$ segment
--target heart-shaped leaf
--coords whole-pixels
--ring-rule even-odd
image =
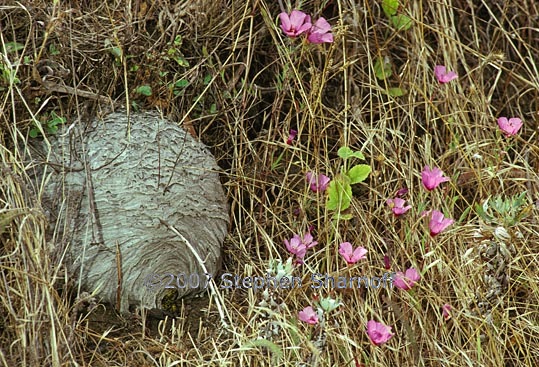
[[[346,147],[341,147],[338,151],[338,156],[344,159],[347,159],[351,157],[355,157],[360,159],[363,160],[365,159],[364,155],[359,151],[354,151],[350,148],[345,146]]]
[[[389,17],[394,16],[397,12],[399,4],[398,0],[383,0],[382,3],[382,8],[387,17]]]
[[[371,171],[371,167],[368,165],[356,165],[349,170],[347,174],[350,180],[350,185],[362,182],[367,178]]]
[[[387,57],[379,57],[376,62],[374,66],[374,68],[375,76],[380,80],[384,80],[392,75],[392,67],[390,59],[386,56]]]
[[[352,192],[350,180],[347,176],[337,175],[330,183],[328,189],[328,197],[326,207],[329,210],[336,210],[339,212],[343,211],[350,207]]]
[[[390,18],[393,25],[397,30],[405,31],[412,27],[412,19],[406,15],[400,14],[399,15],[393,16]]]

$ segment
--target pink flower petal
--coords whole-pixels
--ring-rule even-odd
[[[431,218],[429,222],[430,235],[433,237],[437,235],[454,223],[454,219],[446,218],[442,215],[444,214],[434,209],[431,213]]]
[[[324,43],[329,43],[333,42],[333,34],[329,32],[331,32],[331,25],[324,19],[326,18],[320,17],[308,32],[308,42],[317,44]]]
[[[459,78],[458,77],[457,73],[453,71],[447,72],[446,67],[442,65],[436,65],[434,68],[434,73],[439,83],[444,84],[449,82],[457,78]]]
[[[447,322],[451,317],[450,311],[452,310],[452,306],[446,303],[442,307],[442,315]]]
[[[369,320],[367,324],[367,334],[373,344],[377,346],[382,344],[386,342],[394,336],[394,335],[391,331],[393,328],[382,323],[377,322],[373,320]]]
[[[302,12],[297,10],[293,10],[289,15],[283,12],[278,15],[281,21],[281,28],[286,35],[290,37],[296,37],[312,28],[310,17],[306,14]]]
[[[410,290],[420,278],[420,276],[416,269],[412,268],[408,268],[405,273],[397,272],[394,281],[394,285],[398,288],[405,290]]]
[[[300,311],[298,315],[299,320],[307,323],[311,325],[316,325],[319,321],[318,316],[317,314],[311,306],[309,306]]]
[[[352,255],[352,261],[353,259],[355,263],[356,262],[358,261],[366,258],[365,256],[368,251],[364,248],[363,247],[359,247],[355,249]]]
[[[508,137],[516,135],[522,126],[523,124],[522,120],[519,118],[512,118],[508,119],[505,117],[500,117],[497,121],[500,128],[506,137]]]
[[[362,247],[357,247],[355,250],[350,242],[344,242],[340,244],[339,253],[344,259],[348,264],[354,264],[360,260],[365,259],[365,255],[368,251]]]
[[[405,201],[405,200],[401,198],[397,197],[398,198],[390,199],[386,200],[386,204],[390,207],[395,216],[399,216],[404,214],[413,207],[411,205],[405,206],[404,207]]]
[[[291,145],[293,142],[297,134],[297,131],[293,129],[291,129],[288,136],[286,143],[287,145]]]
[[[279,17],[281,21],[281,27],[282,29],[285,33],[289,31],[291,28],[292,27],[289,15],[287,13],[283,12],[279,14]]]
[[[306,175],[306,179],[309,185],[310,185],[310,189],[314,192],[322,192],[326,190],[329,185],[330,181],[330,178],[322,174],[318,175],[312,172],[307,172]]]
[[[431,191],[438,187],[442,183],[451,180],[447,177],[443,176],[443,172],[439,168],[435,167],[431,169],[429,166],[425,166],[421,174],[423,186],[429,191]]]

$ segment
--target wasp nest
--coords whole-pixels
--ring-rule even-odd
[[[187,277],[197,274],[200,279],[199,287],[192,282],[177,291],[179,297],[198,292],[205,286],[206,271],[211,274],[219,271],[221,248],[228,227],[228,211],[215,160],[206,147],[177,125],[152,113],[135,113],[128,118],[125,113],[112,113],[102,120],[95,120],[85,126],[78,124],[58,134],[47,147],[42,146],[37,149],[44,158],[38,166],[38,177],[43,180],[42,205],[48,213],[51,225],[51,238],[58,251],[66,254],[64,261],[70,273],[85,291],[94,292],[104,301],[119,306],[124,313],[133,305],[159,309],[168,283],[167,279],[183,274]],[[153,283],[148,287],[148,279],[156,280],[155,274],[163,279],[162,287]]]

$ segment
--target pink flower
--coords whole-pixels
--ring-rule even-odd
[[[316,325],[319,321],[317,313],[314,310],[311,306],[308,306],[298,313],[299,320],[307,323],[311,325]]]
[[[313,237],[310,232],[306,232],[308,233],[305,233],[302,239],[303,244],[305,245],[307,249],[309,249],[317,245],[317,241],[313,241]]]
[[[508,137],[516,135],[522,126],[523,124],[521,119],[519,118],[512,118],[508,119],[505,117],[500,117],[497,121],[500,128],[506,137]]]
[[[395,198],[393,199],[387,199],[386,203],[391,209],[395,216],[399,216],[406,213],[412,207],[411,205],[405,206],[407,207],[404,206],[405,202],[405,200],[400,198]]]
[[[289,133],[289,135],[287,139],[286,144],[291,145],[295,138],[297,134],[297,131],[293,129],[291,129]]]
[[[437,79],[440,84],[444,84],[449,82],[457,78],[458,76],[456,72],[452,71],[448,72],[446,71],[446,67],[442,65],[436,65],[434,69],[434,73]]]
[[[333,42],[333,34],[329,32],[331,32],[331,25],[324,19],[326,18],[320,17],[315,23],[309,31],[307,38],[308,42],[318,44],[325,43],[329,43]]]
[[[367,324],[367,333],[372,343],[377,346],[382,344],[388,341],[388,340],[395,335],[391,331],[393,328],[382,323],[377,322],[373,320],[369,320]]]
[[[432,169],[428,166],[425,166],[423,171],[421,173],[422,181],[423,185],[428,191],[432,191],[442,183],[451,180],[447,177],[443,176],[443,172],[438,168],[436,167]]]
[[[306,254],[307,250],[317,245],[317,241],[313,241],[313,237],[308,231],[302,238],[298,235],[294,235],[290,240],[284,240],[285,245],[288,251],[292,254],[296,256],[298,262],[301,263]]]
[[[296,37],[307,31],[309,31],[312,27],[311,20],[310,16],[300,11],[296,10],[292,10],[289,16],[286,12],[278,14],[281,21],[281,27],[285,34],[290,37]]]
[[[433,237],[437,235],[443,231],[448,227],[454,223],[454,219],[445,218],[443,214],[440,211],[434,210],[431,213],[431,218],[429,222],[430,235]]]
[[[326,190],[330,182],[330,178],[322,174],[316,176],[316,174],[312,172],[307,172],[306,175],[307,182],[309,183],[310,187],[311,190],[315,192],[322,192]]]
[[[394,285],[398,288],[403,290],[407,290],[411,289],[414,285],[420,278],[420,276],[416,269],[412,268],[408,268],[405,273],[397,272],[394,281]]]
[[[446,303],[442,307],[442,315],[447,322],[451,317],[450,311],[452,310],[452,306]]]
[[[303,259],[306,253],[307,249],[307,248],[298,235],[294,235],[290,240],[291,241],[285,240],[284,241],[284,242],[288,251],[295,256],[300,259]]]
[[[365,255],[368,251],[362,247],[358,247],[354,250],[350,242],[344,242],[340,244],[339,252],[343,257],[348,264],[354,264],[360,260],[366,258]]]

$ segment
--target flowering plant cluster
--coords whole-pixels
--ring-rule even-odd
[[[427,192],[431,192],[438,188],[442,183],[450,181],[438,167],[425,166],[421,174],[421,181],[423,186]],[[445,217],[443,213],[437,210],[431,210],[422,212],[421,217],[430,216],[429,225],[429,233],[431,237],[435,237],[454,223],[453,219]],[[396,272],[393,284],[396,287],[404,291],[409,291],[421,278],[420,274],[417,269],[411,267],[404,272],[400,271]],[[367,328],[367,332],[371,340],[374,345],[379,345],[386,342],[392,336],[391,327],[385,325],[371,320]],[[395,198],[386,199],[386,203],[396,217],[401,216],[413,207],[410,205],[405,205],[406,201],[401,197],[408,193],[408,189],[404,188],[397,191]],[[452,306],[445,304],[442,309],[443,318],[449,320],[448,312]],[[390,268],[389,255],[384,256],[384,265],[386,269]],[[442,80],[452,79],[451,74]]]
[[[299,10],[291,10],[293,11],[289,14],[282,12],[279,16],[281,23],[281,28],[286,35],[290,37],[297,37],[303,34],[307,34],[307,41],[314,44],[329,43],[333,42],[333,35],[331,32],[331,26],[324,17],[320,17],[313,25],[311,22],[311,16]]]
[[[521,119],[517,117],[508,118],[506,117],[499,117],[497,120],[498,125],[503,134],[508,138],[516,135],[523,125],[523,123]],[[447,71],[446,66],[440,65],[436,65],[434,68],[434,73],[436,78],[440,84],[445,84],[449,82],[458,78],[458,74],[453,71]]]
[[[296,259],[295,264],[302,265],[308,249],[312,248],[318,244],[309,231],[302,235],[294,234],[292,238],[284,241],[286,248]],[[298,319],[310,325],[323,324],[324,314],[334,309],[341,304],[337,300],[325,299],[323,301],[332,305],[322,306],[322,300],[318,308],[311,306],[306,307],[298,313]],[[395,335],[391,327],[371,319],[367,324],[366,332],[372,344],[377,346],[383,344]],[[425,166],[421,174],[422,185],[428,192],[432,192],[439,187],[442,183],[450,181],[438,167]],[[349,267],[365,258],[368,250],[361,246],[355,247],[349,242],[341,242],[338,252]],[[444,218],[444,214],[437,210],[422,212],[422,216],[430,215],[429,232],[431,237],[435,237],[455,222],[452,218]],[[404,291],[409,291],[421,278],[419,271],[412,267],[403,272],[396,272],[393,285]],[[333,181],[327,176],[323,174],[317,174],[311,171],[306,173],[306,181],[311,191],[319,193],[326,191]],[[404,215],[412,206],[406,205],[406,201],[401,197],[408,193],[408,189],[404,188],[397,191],[396,197],[387,199],[386,203],[396,217]],[[451,307],[448,303],[442,307],[443,317],[448,320]],[[352,152],[341,148],[340,156],[348,158],[350,154],[359,155],[359,152]],[[387,270],[390,266],[389,256],[384,256],[384,264]],[[292,130],[288,144],[294,139],[295,135]]]
[[[442,171],[439,168],[435,167],[431,169],[429,166],[425,166],[421,174],[423,185],[427,191],[432,191],[438,187],[441,183],[449,181],[450,179],[444,176]],[[443,213],[437,210],[422,212],[422,216],[430,216],[429,226],[430,234],[433,237],[437,235],[454,223],[454,220],[449,218],[445,218]]]
[[[369,165],[355,165],[350,167],[347,160],[352,158],[365,159],[362,153],[353,151],[349,148],[343,146],[337,153],[344,162],[339,173],[332,179],[324,174],[311,171],[305,173],[305,178],[310,191],[321,194],[327,191],[326,209],[336,211],[336,218],[347,219],[349,214],[341,214],[349,208],[352,195],[351,185],[364,181],[370,173],[371,169]],[[290,14],[284,12],[279,15],[283,32],[290,37],[306,36],[307,42],[314,43],[334,42],[330,24],[322,17],[313,24],[309,15],[294,9]],[[293,269],[290,264],[294,263],[294,268],[303,264],[308,251],[319,243],[314,240],[311,228],[303,234],[294,234],[292,238],[283,240],[287,250],[292,256],[287,263],[290,267],[287,272],[291,273]],[[341,305],[340,301],[330,298],[322,298],[315,303],[304,308],[297,314],[299,320],[312,326],[319,325],[323,332],[326,316]],[[421,217],[428,217],[428,233],[432,239],[437,236],[456,222],[453,218],[447,217],[439,210],[433,209],[421,213]],[[421,184],[428,193],[433,192],[444,183],[451,181],[439,167],[425,165],[421,173]],[[366,327],[366,334],[373,345],[378,346],[387,342],[396,334],[392,332],[392,327],[374,320],[368,320]],[[395,287],[406,292],[411,290],[421,279],[421,271],[413,266],[405,270],[394,273],[393,283]],[[368,250],[361,246],[355,246],[349,242],[340,242],[338,252],[348,267],[366,259]],[[394,197],[386,199],[386,203],[395,217],[404,216],[412,207],[404,197],[408,192],[408,188],[402,188],[395,193]],[[516,135],[523,125],[522,119],[501,117],[498,120],[498,126],[507,138]],[[457,79],[459,75],[454,71],[448,71],[444,65],[437,65],[434,69],[435,76],[440,84],[445,84]],[[445,303],[441,308],[441,315],[447,322],[451,317],[452,305]],[[297,130],[290,130],[286,141],[286,145],[292,145],[297,135]],[[387,254],[384,258],[384,268],[391,268],[390,259]]]
[[[342,147],[337,154],[345,161],[341,172],[332,179],[323,174],[310,171],[305,173],[305,178],[310,191],[317,193],[328,192],[327,196],[326,209],[336,211],[339,218],[347,218],[340,213],[349,207],[351,196],[350,185],[365,180],[370,172],[370,167],[366,165],[356,165],[349,169],[347,159],[354,158],[365,159],[361,152],[355,152],[346,147]],[[299,11],[293,11],[290,15],[281,13],[281,27],[288,36],[294,37],[307,33],[309,42],[317,43],[311,36],[317,28],[311,25],[309,16]],[[298,312],[298,319],[310,325],[319,325],[324,326],[325,315],[342,304],[338,301],[328,298],[319,302],[318,306],[310,305]],[[319,244],[313,239],[312,228],[302,235],[294,234],[291,238],[284,241],[287,251],[295,257],[295,266],[303,265],[308,250]],[[427,192],[432,192],[444,183],[450,181],[440,168],[425,165],[421,173],[421,184]],[[392,331],[392,327],[374,320],[369,320],[366,326],[367,335],[373,345],[378,346],[387,342],[395,335]],[[428,225],[429,235],[433,238],[443,232],[455,222],[453,218],[447,218],[440,210],[427,210],[420,215],[429,217]],[[397,271],[393,280],[394,286],[404,291],[409,291],[420,281],[421,277],[420,271],[413,266],[403,271]],[[349,267],[366,258],[367,249],[360,246],[355,246],[349,242],[341,242],[337,251]],[[395,217],[400,217],[406,214],[413,207],[403,198],[408,192],[408,188],[402,188],[396,192],[395,196],[387,199],[386,203]],[[456,79],[458,75],[454,72],[448,72],[444,66],[437,66],[434,73],[441,85]],[[519,121],[512,119],[507,121],[500,119],[500,127],[505,123],[511,131],[509,135],[513,135],[520,128]],[[451,306],[446,303],[441,308],[443,318],[448,321],[450,317]],[[286,142],[290,146],[296,137],[297,131],[291,129]],[[390,258],[386,255],[384,259],[384,265],[387,270],[391,267]]]
[[[301,265],[308,249],[309,249],[317,245],[318,241],[313,241],[313,236],[308,232],[301,237],[296,234],[289,240],[285,240],[284,242],[287,249],[290,253],[296,256],[296,262]]]
[[[436,167],[432,168],[426,165],[421,173],[423,187],[428,191],[432,191],[438,187],[441,184],[450,180],[449,178],[444,176],[442,171]],[[437,235],[454,223],[454,220],[449,218],[445,218],[442,212],[435,210],[422,212],[422,216],[430,215],[430,220],[429,225],[430,235],[433,237]],[[406,213],[413,206],[409,205],[405,206],[406,201],[400,197],[409,191],[406,189],[402,189],[397,192],[397,197],[388,199],[387,198],[386,203],[396,217],[400,216]]]

